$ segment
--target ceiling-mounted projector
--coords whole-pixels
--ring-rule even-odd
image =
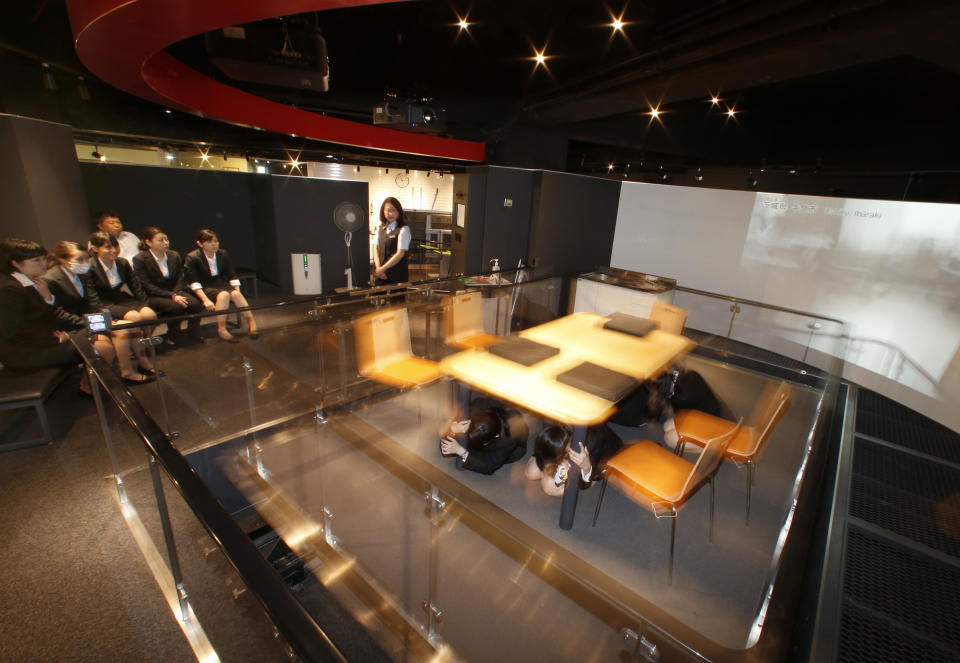
[[[418,102],[389,101],[374,107],[373,122],[376,125],[421,132],[441,132],[446,130],[446,118],[445,109],[433,104]]]

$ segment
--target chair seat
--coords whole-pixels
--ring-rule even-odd
[[[372,379],[398,387],[413,387],[425,384],[440,377],[442,373],[438,363],[433,361],[414,356],[392,362],[377,372],[370,375]]]
[[[648,439],[638,443],[627,445],[606,463],[607,478],[629,497],[639,504],[655,512],[652,502],[675,500],[681,492],[693,466],[691,462],[679,457]]]
[[[702,446],[709,440],[730,430],[737,423],[696,410],[682,410],[676,413],[674,421],[677,434],[687,441]],[[734,460],[751,458],[755,452],[754,446],[754,427],[743,426],[733,438],[726,450],[725,455]]]
[[[484,349],[493,344],[502,341],[503,337],[485,333],[476,333],[455,339],[449,344],[460,349]]]
[[[45,399],[59,383],[68,370],[62,367],[35,369],[15,370],[4,367],[0,372],[0,403],[7,404]]]

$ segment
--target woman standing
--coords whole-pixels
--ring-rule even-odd
[[[375,285],[403,283],[409,281],[408,253],[412,235],[410,228],[405,224],[402,205],[395,197],[387,197],[382,204],[379,217],[380,221],[374,240]]]
[[[199,300],[185,289],[185,272],[183,263],[178,253],[169,249],[170,243],[168,237],[160,228],[150,226],[144,229],[141,235],[141,252],[133,258],[134,272],[148,296],[147,303],[152,309],[165,316],[175,316],[203,312],[203,306]],[[177,343],[183,343],[186,338],[193,343],[202,343],[199,316],[188,320],[187,336],[183,337],[180,327],[183,321],[168,324],[168,337]]]
[[[137,322],[156,321],[156,314],[147,304],[147,296],[128,261],[118,260],[119,246],[117,239],[106,232],[94,232],[89,239],[89,244],[95,255],[89,274],[93,289],[88,295],[88,304],[110,311],[115,327]],[[135,330],[116,329],[116,339],[117,359],[123,379],[130,383],[148,382],[156,376],[156,370],[148,358],[143,344],[131,342],[149,335],[150,328]],[[131,345],[140,369],[146,376],[136,373],[130,360]]]
[[[55,298],[41,277],[48,268],[47,251],[36,242],[8,237],[0,243],[0,337],[0,361],[6,367],[14,369],[31,369],[75,365],[81,360],[66,332],[81,329],[83,320],[55,305]]]
[[[197,233],[196,242],[198,248],[187,255],[185,261],[186,278],[190,288],[201,302],[205,309],[222,311],[228,309],[231,302],[238,308],[250,306],[240,290],[240,283],[225,251],[220,249],[218,236],[212,230],[204,229]],[[226,315],[218,315],[217,320],[217,334],[223,340],[229,342],[239,342],[226,328]],[[244,310],[243,315],[248,325],[248,334],[251,339],[259,338],[258,328],[252,312]]]
[[[76,242],[61,241],[55,247],[51,257],[55,264],[42,276],[55,298],[55,303],[69,313],[81,317],[86,313],[100,311],[98,300],[96,306],[91,307],[88,302],[88,294],[95,289],[89,280],[90,256]],[[102,358],[110,364],[115,359],[114,344],[110,337],[98,333],[93,339],[93,344]]]

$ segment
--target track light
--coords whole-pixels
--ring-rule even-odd
[[[695,179],[698,183],[702,183],[703,179],[703,177],[702,168],[698,168],[696,172]]]
[[[357,165],[354,170],[355,173],[360,173],[360,167],[361,166]]]
[[[95,159],[105,163],[106,160],[106,156],[100,152],[96,145],[95,148],[91,155]]]
[[[42,70],[42,83],[44,88],[48,90],[55,91],[57,88],[56,82],[51,71],[48,63],[45,62],[41,64]]]

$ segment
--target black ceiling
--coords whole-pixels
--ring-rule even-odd
[[[330,56],[331,89],[325,93],[234,83],[239,87],[306,108],[369,123],[373,105],[392,93],[404,98],[431,98],[447,109],[447,135],[486,142],[491,163],[603,173],[608,163],[654,163],[674,168],[784,166],[822,169],[927,171],[952,169],[960,143],[960,4],[954,1],[891,1],[653,0],[639,1],[479,0],[472,2],[417,0],[327,11],[316,14]],[[156,107],[97,83],[75,58],[62,2],[3,3],[0,110],[37,115],[69,122],[79,129],[218,141],[227,146],[286,145],[286,139],[177,114],[172,119]],[[200,70],[223,77],[207,60],[202,36],[171,47],[172,53]],[[59,88],[54,94],[39,85],[39,61],[52,63]],[[77,75],[86,75],[91,101],[79,100]],[[535,66],[532,56],[543,49],[547,66]],[[621,33],[609,27],[615,17],[626,23]],[[464,16],[471,23],[466,31],[454,25]],[[327,152],[331,146],[307,143],[305,147]],[[648,114],[652,105],[664,112],[658,120]],[[710,92],[721,96],[719,106],[708,103]]]

